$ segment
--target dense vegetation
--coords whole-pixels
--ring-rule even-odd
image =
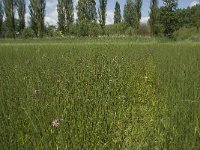
[[[46,40],[42,41],[34,40],[27,41],[17,40],[13,40],[1,41],[0,48],[0,105],[1,109],[0,114],[1,118],[0,145],[2,149],[199,149],[200,145],[200,100],[200,44],[196,43],[173,43],[147,42],[143,41],[134,43],[134,39],[125,40],[121,39],[92,39],[72,39],[70,40]]]
[[[172,150],[198,150],[200,146],[200,45],[200,4],[180,10],[177,6],[179,0],[163,0],[164,5],[159,7],[158,0],[151,0],[150,10],[149,14],[150,18],[147,24],[140,24],[143,0],[127,0],[124,7],[122,16],[120,3],[115,1],[114,24],[106,25],[107,0],[100,0],[97,7],[97,0],[79,0],[75,7],[72,0],[58,0],[57,6],[58,16],[57,26],[45,24],[46,0],[30,0],[29,6],[26,5],[27,0],[0,0],[0,109],[0,149],[51,149],[88,150],[93,149],[124,150],[143,150],[147,149]],[[28,9],[30,16],[28,24],[26,25],[25,15]],[[75,21],[74,9],[76,9],[78,17]]]
[[[149,14],[150,18],[147,24],[140,24],[141,14],[142,0],[127,0],[125,6],[123,6],[123,17],[122,17],[120,4],[116,1],[114,20],[114,25],[106,25],[106,20],[107,0],[99,0],[98,9],[96,5],[97,0],[79,0],[77,6],[74,6],[73,0],[58,0],[57,8],[58,14],[58,19],[57,26],[49,25],[45,23],[46,0],[30,0],[28,12],[30,15],[29,22],[25,28],[26,0],[0,0],[0,37],[5,38],[20,38],[53,37],[76,36],[90,36],[95,37],[105,35],[125,35],[132,36],[139,35],[164,36],[170,38],[181,38],[175,36],[174,33],[178,31],[186,28],[190,31],[194,27],[199,36],[200,18],[200,5],[196,5],[185,9],[181,9],[177,8],[178,0],[163,0],[164,6],[158,7],[158,0],[150,0],[150,12]],[[76,9],[78,18],[74,20],[74,8]],[[2,19],[4,15],[5,20]]]

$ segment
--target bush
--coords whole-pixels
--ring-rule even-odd
[[[90,22],[89,25],[89,36],[93,37],[97,37],[100,33],[100,29],[101,31],[100,26],[100,25],[95,22]]]
[[[200,32],[198,32],[196,28],[188,28],[185,27],[181,28],[177,31],[173,33],[175,34],[173,34],[176,40],[182,40],[191,39],[189,40],[194,39],[196,39],[194,40],[198,39],[199,35],[200,37]]]
[[[72,35],[77,35],[77,31],[78,33],[77,29],[78,30],[77,24],[71,24],[69,28],[69,34]]]
[[[77,35],[80,36],[88,36],[89,34],[89,30],[88,21],[79,21],[78,25],[77,23],[78,28],[77,32],[78,31]]]
[[[22,32],[22,38],[34,38],[35,36],[35,34],[33,30],[29,27],[27,28],[25,28]]]
[[[146,36],[151,34],[150,30],[150,26],[147,24],[142,24],[140,25],[139,34],[142,35]]]
[[[57,31],[53,33],[53,37],[60,37],[58,38],[63,37],[64,37],[64,33],[63,35],[62,31]]]
[[[13,38],[13,32],[9,31],[6,31],[5,34],[5,38]]]
[[[200,35],[195,35],[197,36],[192,36],[189,38],[187,39],[190,41],[196,42],[200,42]]]
[[[45,32],[47,37],[53,37],[55,32],[56,32],[56,26],[50,25],[46,26],[46,30],[45,28],[46,31]]]
[[[128,27],[129,26],[125,23],[124,22],[120,23],[111,25],[107,25],[105,31],[107,35],[121,35],[125,34],[125,32]]]
[[[125,32],[125,34],[131,36],[135,35],[135,31],[134,28],[130,27],[128,27]]]

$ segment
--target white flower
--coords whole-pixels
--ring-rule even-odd
[[[60,126],[63,121],[63,119],[56,119],[52,121],[52,127],[55,127],[56,128]]]

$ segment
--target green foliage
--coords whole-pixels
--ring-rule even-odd
[[[177,9],[178,1],[179,0],[163,0],[164,5],[168,11],[175,11]]]
[[[193,26],[192,15],[191,8],[189,7],[185,9],[178,9],[177,8],[176,13],[178,16],[178,22],[177,23],[180,28],[185,27],[189,27]]]
[[[63,0],[58,0],[57,8],[58,16],[58,30],[62,32],[64,35],[65,31],[64,27],[65,25],[65,12],[64,5],[65,7],[64,2]]]
[[[44,20],[45,22],[44,18],[45,20],[45,14],[46,0],[39,0],[41,1],[35,0],[30,0],[29,11],[30,9],[30,17],[31,15],[30,21],[31,27],[34,31],[36,35],[37,36],[41,38],[43,37],[44,33],[45,25]]]
[[[6,0],[2,1],[4,2],[4,7],[6,19],[6,24],[7,28],[8,32],[7,30],[7,36],[5,37],[14,38],[15,38],[15,20],[14,15],[15,17],[15,10],[16,4],[15,2],[17,1],[11,0]]]
[[[99,21],[97,25],[96,0],[79,0],[77,6],[76,6],[78,18],[75,24],[74,21],[74,11],[73,0],[58,0],[57,10],[58,14],[58,23],[57,33],[52,33],[54,32],[45,28],[45,14],[46,0],[30,0],[29,11],[30,9],[30,20],[29,25],[33,30],[36,37],[43,37],[43,35],[52,37],[58,33],[58,37],[63,37],[72,35],[85,36],[95,36],[107,34],[108,35],[131,35],[135,34],[144,35],[149,35],[149,26],[140,25],[141,15],[142,0],[126,0],[126,3],[124,7],[124,19],[122,23],[122,19],[120,5],[117,0],[115,5],[114,20],[114,25],[110,25],[106,26],[106,14],[107,0],[99,0],[99,4],[98,13]],[[149,23],[151,30],[151,34],[154,35],[163,36],[172,38],[174,34],[173,33],[183,27],[191,28],[196,27],[198,32],[200,25],[200,5],[196,5],[185,9],[177,9],[177,0],[163,0],[164,6],[158,8],[158,0],[151,0],[150,11],[149,15],[150,15]],[[0,36],[7,37],[21,37],[21,33],[25,27],[26,0],[3,0],[4,4],[5,20],[3,24],[3,8],[1,4],[2,0],[0,0]],[[19,18],[15,18],[16,14],[15,13],[17,11]],[[99,30],[99,24],[102,27]]]
[[[116,24],[121,23],[122,17],[121,16],[121,12],[120,5],[118,1],[116,1],[114,15],[114,24]]]
[[[13,38],[13,31],[8,30],[4,32],[5,38]]]
[[[24,0],[17,0],[17,10],[19,18],[19,22],[18,29],[20,32],[20,34],[25,27],[25,21],[26,7],[26,1]]]
[[[150,14],[149,25],[150,23],[151,33],[153,35],[157,35],[158,33],[158,18],[159,20],[158,16],[159,18],[158,9],[158,0],[151,0],[150,10],[151,8]]]
[[[127,0],[125,5],[124,8],[124,20],[129,26],[134,27],[135,21],[136,19],[134,15],[135,7],[133,0]]]
[[[141,24],[139,30],[139,35],[146,36],[150,36],[151,34],[151,30],[149,25],[144,23],[145,24]]]
[[[188,41],[196,42],[200,42],[200,34],[198,35],[192,35],[189,39],[188,37]]]
[[[34,38],[35,36],[34,32],[31,27],[30,27],[23,29],[22,34],[22,38],[26,39],[30,38]]]
[[[177,5],[177,0],[163,0],[165,6],[161,7],[160,10],[160,20],[159,20],[163,28],[163,31],[164,35],[170,38],[172,38],[173,34],[173,32],[177,30],[178,26],[178,16],[175,11],[176,11]]]
[[[56,26],[52,25],[47,25],[45,30],[47,30],[45,32],[47,37],[54,37],[56,30]]]
[[[3,7],[2,0],[0,0],[0,39],[2,36],[2,32],[3,22],[3,18],[4,14]]]
[[[96,21],[97,17],[96,7],[96,3],[95,0],[79,0],[77,5],[77,9],[78,21]]]
[[[178,40],[180,40],[193,39],[193,38],[196,39],[200,38],[200,32],[195,29],[197,28],[192,27],[194,28],[188,28],[184,27],[182,28],[181,28],[178,30],[174,32],[174,37]]]
[[[73,24],[74,20],[74,12],[73,1],[71,0],[65,0],[65,6],[66,20],[66,24],[69,25]]]
[[[107,0],[99,0],[99,4],[100,4],[98,11],[99,17],[99,22],[101,26],[102,30],[103,28],[103,31],[106,23],[106,14]]]
[[[200,5],[196,5],[196,6],[185,8],[187,9],[175,9],[175,7],[174,7],[170,9],[165,6],[166,7],[161,7],[159,10],[159,20],[160,24],[156,24],[158,25],[159,33],[164,33],[165,36],[172,37],[174,32],[178,31],[180,29],[181,32],[188,28],[191,28],[196,27],[197,31],[198,29],[198,22],[200,14],[198,11],[200,10]],[[176,38],[178,38],[177,35]],[[171,6],[170,4],[169,6]],[[176,6],[175,4],[174,6]],[[195,34],[194,35],[195,37]]]
[[[89,22],[87,21],[82,20],[84,21],[79,21],[77,25],[78,29],[77,32],[78,30],[78,36],[89,36]]]
[[[98,36],[96,35],[95,35],[97,31],[96,30],[96,23],[97,15],[96,8],[96,4],[95,0],[79,0],[78,3],[77,7],[78,13],[77,11],[78,19],[78,36]]]
[[[199,31],[200,25],[200,4],[197,5],[192,7],[191,10],[193,15],[192,18],[194,24],[197,29],[197,31]]]
[[[142,1],[143,0],[135,0],[135,4],[134,8],[135,6],[134,13],[135,18],[134,16],[135,20],[134,27],[136,31],[137,35],[139,32],[140,25],[141,15]]]
[[[57,10],[58,14],[58,31],[59,29],[62,33],[63,34],[69,34],[70,32],[70,26],[73,24],[74,20],[73,1],[71,0],[58,0]]]
[[[58,15],[58,30],[59,30],[64,34],[70,34],[70,26],[73,24],[74,20],[74,14],[73,1],[71,0],[59,0],[58,3],[57,7]]]
[[[82,21],[77,24],[78,31],[77,29],[78,33],[77,32],[78,36],[85,36],[96,37],[101,34],[101,30],[99,29],[101,29],[100,25],[95,22],[89,21]]]
[[[89,25],[89,36],[92,37],[96,37],[101,34],[101,27],[98,23],[94,22],[90,22]]]
[[[30,26],[34,32],[35,34],[36,37],[38,35],[38,31],[37,22],[38,21],[37,18],[37,14],[35,10],[37,9],[36,4],[34,1],[35,0],[31,0],[33,1],[30,1],[29,9],[30,13],[30,23],[29,21]]]
[[[128,27],[125,32],[126,35],[130,36],[134,36],[136,33],[134,28],[132,27]]]
[[[106,32],[104,32],[108,35],[113,35],[118,36],[122,35],[122,36],[126,34],[126,31],[129,26],[130,28],[129,24],[126,23],[126,22],[122,22],[120,23],[111,25],[107,25],[105,29]]]
[[[118,37],[123,36],[121,37],[128,36],[135,36],[136,38],[137,34],[138,34],[142,36],[142,37],[145,36],[150,36],[150,26],[146,24],[140,24],[140,26],[139,31],[136,31],[135,28],[128,26],[130,25],[125,22],[121,22],[121,23],[111,25],[107,25],[106,27],[106,31],[107,35],[114,36],[120,36]]]
[[[63,38],[64,36],[64,34],[59,30],[57,31],[55,31],[53,35],[55,38]]]

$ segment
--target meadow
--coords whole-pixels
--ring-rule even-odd
[[[157,149],[182,150],[196,150],[200,149],[200,43],[190,42],[160,42],[153,40],[146,39],[142,41],[134,41],[131,39],[111,39],[107,40],[103,39],[99,40],[85,39],[73,40],[58,40],[0,40],[0,47],[0,145],[1,149],[47,149],[92,150],[96,149],[121,150],[149,150]]]

